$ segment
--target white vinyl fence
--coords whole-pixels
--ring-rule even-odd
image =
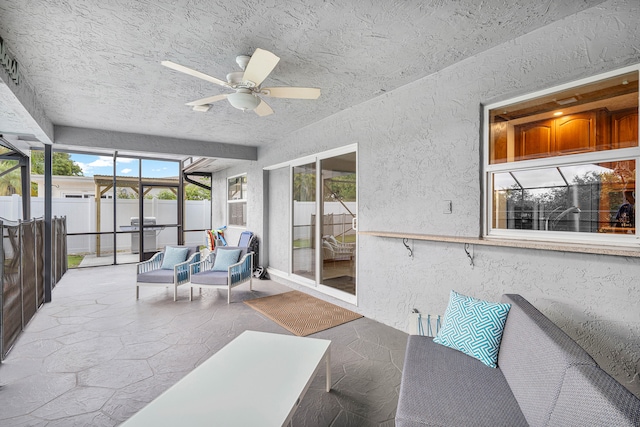
[[[101,199],[100,214],[100,228],[97,227],[97,216],[95,199],[55,198],[51,200],[53,216],[66,217],[67,233],[108,232],[113,230],[113,199]],[[210,229],[211,215],[211,206],[208,200],[201,201],[186,201],[184,229]],[[156,224],[177,224],[177,200],[161,200],[155,199],[144,200],[145,217],[156,217]],[[117,214],[116,221],[117,231],[123,231],[122,227],[131,226],[131,218],[138,218],[139,199],[116,199]],[[0,217],[14,221],[21,219],[21,197],[17,195],[0,197]],[[96,253],[96,236],[68,236],[68,254]],[[145,248],[146,252],[163,248],[168,244],[177,244],[177,230],[174,226],[163,230],[155,231],[156,248]],[[44,198],[31,197],[31,217],[40,217],[44,215]],[[116,247],[118,251],[129,251],[132,246],[132,234],[122,234],[117,236]],[[205,233],[186,233],[186,245],[206,244]],[[103,235],[100,239],[100,252],[113,252],[114,244],[112,235]]]
[[[351,229],[352,217],[341,203],[337,202],[325,202],[323,207],[324,211],[323,229],[322,236],[327,235],[340,236],[349,233]],[[294,240],[301,239],[313,239],[312,232],[315,222],[316,202],[302,202],[294,201]],[[356,213],[356,202],[346,202],[344,203],[351,212]]]

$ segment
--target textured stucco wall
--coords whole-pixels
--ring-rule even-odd
[[[212,215],[212,222],[214,229],[228,223],[227,212],[227,178],[243,174],[247,174],[248,191],[247,198],[247,228],[231,227],[225,232],[225,236],[230,244],[235,245],[238,241],[240,235],[245,229],[251,231],[258,236],[261,241],[261,246],[264,237],[263,206],[265,192],[263,188],[263,180],[264,182],[262,167],[255,162],[250,162],[213,174],[212,181],[212,196],[213,200]],[[262,258],[262,252],[259,257]]]
[[[456,64],[444,70],[300,130],[283,141],[260,150],[258,162],[249,173],[250,193],[263,190],[254,187],[250,177],[259,175],[261,167],[348,144],[358,143],[359,171],[359,230],[384,230],[449,235],[476,236],[480,233],[480,104],[485,104],[635,63],[640,62],[640,6],[637,1],[611,1],[572,16]],[[640,287],[640,260],[632,258],[492,247],[474,247],[475,267],[470,267],[461,244],[412,241],[415,257],[410,259],[400,240],[360,235],[358,242],[358,312],[399,329],[406,329],[407,314],[414,307],[425,313],[444,313],[450,289],[495,301],[504,293],[521,293],[574,338],[610,373],[640,397]],[[255,222],[288,209],[288,191],[278,188],[284,181],[278,172],[269,184],[269,213],[251,210],[250,219]],[[287,264],[289,234],[276,231],[271,217],[269,238],[270,265],[280,267]],[[453,215],[442,214],[441,200],[453,200]]]
[[[268,214],[269,232],[269,238],[267,242],[269,254],[269,266],[282,271],[288,271],[289,267],[290,228],[291,214],[290,206],[288,202],[290,195],[290,169],[287,167],[269,171],[269,185],[268,192],[270,201]],[[273,236],[278,236],[278,238],[270,238]]]

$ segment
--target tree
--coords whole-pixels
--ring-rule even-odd
[[[169,190],[164,189],[156,195],[156,198],[160,200],[176,200],[177,198],[175,194]]]
[[[191,184],[187,184],[185,187],[185,200],[211,200],[211,191],[195,185]]]
[[[293,196],[294,200],[301,202],[306,201],[315,201],[315,182],[316,176],[315,172],[300,172],[294,171],[293,188]]]
[[[210,191],[192,184],[188,184],[184,186],[185,196],[185,200],[210,200],[211,196],[211,192]],[[176,200],[177,198],[176,194],[169,190],[163,190],[157,194],[156,198],[160,200]]]
[[[0,176],[0,196],[9,196],[15,194],[22,194],[21,181],[21,174],[19,168],[7,173],[5,173]],[[17,161],[8,160],[0,161],[0,174],[8,170],[17,165]]]
[[[324,201],[334,201],[339,200],[345,202],[356,202],[356,174],[348,174],[341,176],[332,178],[324,181]]]
[[[138,194],[133,191],[128,189],[128,188],[121,187],[116,189],[116,195],[117,199],[138,199]]]
[[[70,157],[70,153],[55,152],[52,156],[52,175],[69,176],[83,176],[82,168],[74,161]],[[31,170],[33,174],[37,174],[44,175],[44,152],[40,151],[31,151]]]

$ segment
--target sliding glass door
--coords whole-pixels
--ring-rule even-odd
[[[300,165],[295,165],[291,167],[292,221],[292,242],[291,273],[308,285],[317,286],[318,290],[346,300],[355,302],[356,288],[356,269],[357,249],[355,224],[357,212],[357,156],[355,151],[338,150],[318,156],[312,161],[302,161]]]

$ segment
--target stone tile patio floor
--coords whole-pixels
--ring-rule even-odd
[[[141,288],[141,300],[135,301],[135,265],[71,269],[53,290],[53,302],[44,305],[28,325],[7,358],[0,366],[0,426],[115,426],[124,421],[246,329],[285,334],[290,333],[240,301],[288,291],[288,287],[272,281],[254,281],[254,292],[249,292],[247,284],[233,290],[231,304],[227,306],[224,292],[209,289],[189,303],[187,289],[179,289],[179,300],[174,303],[171,292],[161,288]],[[294,416],[293,426],[393,426],[407,335],[366,317],[310,336],[332,340],[332,392],[324,392],[324,373],[321,369]]]

